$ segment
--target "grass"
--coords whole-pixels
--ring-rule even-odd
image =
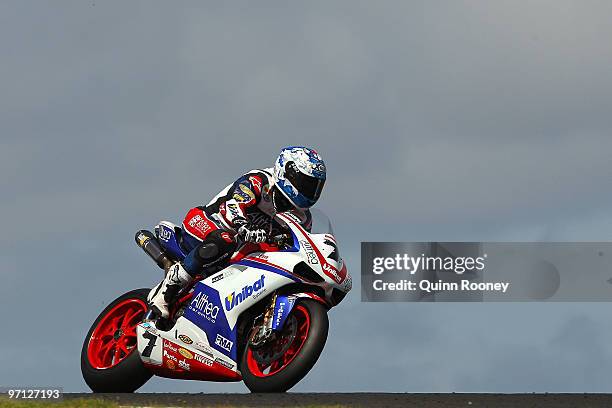
[[[0,408],[121,408],[128,407],[125,405],[120,405],[114,402],[102,400],[103,399],[70,399],[58,401],[48,400],[13,400],[0,397]],[[343,408],[346,406],[338,405],[311,405],[304,408]],[[233,407],[230,405],[221,405],[222,408],[228,408]],[[152,405],[161,407],[165,405],[156,405]],[[179,403],[177,406],[181,406]]]
[[[118,404],[113,402],[96,399],[75,399],[59,401],[46,400],[15,400],[0,398],[0,408],[119,408]]]

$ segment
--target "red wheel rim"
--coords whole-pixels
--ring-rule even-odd
[[[292,316],[297,320],[297,332],[293,340],[286,351],[277,359],[267,364],[257,361],[250,347],[247,350],[247,365],[250,372],[257,377],[269,377],[274,375],[286,368],[295,358],[300,352],[308,337],[310,326],[310,317],[307,309],[303,306],[298,304],[292,311]],[[277,342],[282,342],[285,337],[281,337]]]
[[[107,369],[115,366],[129,356],[137,348],[137,339],[136,328],[138,324],[142,319],[147,309],[145,302],[139,299],[126,299],[118,304],[105,314],[95,327],[90,338],[88,346],[88,356],[89,362],[94,369]]]

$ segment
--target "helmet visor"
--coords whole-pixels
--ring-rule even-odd
[[[316,178],[300,172],[294,162],[287,162],[285,173],[286,178],[298,191],[301,194],[314,203],[319,199],[325,183],[325,179]]]

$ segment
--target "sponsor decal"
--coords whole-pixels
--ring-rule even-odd
[[[212,277],[212,283],[215,283],[223,279],[224,278],[224,274],[222,273],[220,273]]]
[[[254,225],[255,225],[261,228],[265,227],[270,224],[270,217],[266,215],[263,213],[253,213],[247,215],[248,220]]]
[[[148,240],[148,238],[145,234],[141,233],[139,233],[138,238],[138,242],[141,247],[145,244],[144,243]]]
[[[301,221],[294,213],[290,212],[286,212],[282,215],[288,218],[292,221],[299,225],[301,222]]]
[[[197,223],[203,220],[203,219],[201,215],[195,215],[195,216],[191,218],[188,222],[188,223],[191,227],[195,227]]]
[[[277,327],[279,326],[284,312],[285,307],[285,303],[284,301],[279,304],[279,306],[275,322],[275,324]]]
[[[153,334],[157,334],[157,329],[152,325],[148,322],[145,322],[144,324],[143,322],[141,326],[147,331]]]
[[[183,348],[179,348],[178,353],[180,354],[187,359],[193,359],[194,355],[189,351]]]
[[[163,346],[164,344],[164,349],[170,350],[171,351],[175,353],[176,353],[178,349],[177,348],[173,343],[166,340],[164,340]]]
[[[219,358],[216,358],[215,361],[216,362],[221,365],[231,370],[234,366],[233,364],[228,362],[223,359]]]
[[[240,211],[237,204],[231,203],[226,203],[226,209],[229,214],[231,217],[231,219],[241,217]]]
[[[224,337],[219,334],[218,333],[215,340],[215,344],[229,352],[230,352],[233,346],[233,342]]]
[[[188,344],[192,344],[193,342],[191,338],[183,334],[182,334],[178,336],[178,339],[182,341],[183,343]]]
[[[203,364],[208,366],[212,366],[214,361],[210,358],[205,357],[199,354],[195,354],[195,360]]]
[[[158,230],[159,238],[166,242],[170,239],[171,235],[171,234],[170,230],[163,227],[159,227],[161,228]]]
[[[209,232],[208,231],[212,228],[209,224],[206,219],[204,219],[201,215],[197,214],[188,221],[188,225],[192,227],[197,229],[203,233]]]
[[[225,298],[225,307],[228,312],[241,303],[250,296],[259,292],[264,288],[265,284],[264,280],[266,276],[262,274],[260,278],[251,285],[244,286],[241,291],[237,293],[235,291],[233,292]]]
[[[227,232],[222,232],[220,236],[227,242],[230,243],[234,242],[233,241],[231,237]]]
[[[248,178],[251,183],[254,187],[260,191],[262,187],[260,179],[258,177],[250,176]]]
[[[203,293],[204,292],[199,292],[194,299],[190,302],[190,309],[194,310],[197,314],[205,318],[214,324],[219,313],[219,307],[209,300],[208,295]]]
[[[166,363],[166,367],[169,369],[174,370],[176,367],[175,362],[171,360],[167,360]]]
[[[196,348],[200,351],[205,352],[203,353],[212,357],[213,356],[212,352],[212,348],[209,345],[202,342],[197,342],[195,345]]]
[[[248,202],[249,201],[249,197],[246,195],[242,193],[234,193],[233,195],[233,199],[240,203]]]
[[[255,194],[246,186],[242,184],[240,184],[239,188],[244,195],[242,196],[246,195],[247,199],[247,201],[250,200],[255,199]]]
[[[178,361],[177,357],[167,352],[169,351],[165,350],[164,351],[163,356],[167,359],[176,362]]]
[[[342,278],[340,276],[337,272],[335,268],[334,268],[330,265],[328,263],[324,263],[322,266],[322,268],[326,273],[331,274],[336,282],[338,283],[342,282]]]
[[[179,368],[184,369],[182,370],[190,371],[190,364],[184,360],[180,360],[178,363]]]
[[[319,262],[315,252],[309,242],[305,240],[301,240],[300,242],[301,246],[305,249],[306,254],[308,263],[313,264],[318,264]]]

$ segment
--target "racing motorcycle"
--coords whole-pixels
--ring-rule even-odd
[[[289,212],[276,214],[270,225],[270,239],[262,244],[241,243],[226,268],[205,278],[200,277],[184,290],[172,307],[170,319],[154,319],[145,302],[150,289],[137,289],[124,294],[108,305],[96,319],[85,338],[81,355],[81,369],[85,381],[94,392],[134,392],[155,375],[168,378],[209,381],[243,381],[251,392],[284,392],[299,382],[313,367],[324,347],[328,333],[328,310],[341,302],[352,286],[352,279],[341,257],[329,220],[319,211],[315,219],[324,221],[315,223],[309,232],[302,227],[299,219]],[[152,232],[143,229],[136,233],[136,242],[166,273],[172,263],[184,259],[188,252],[183,245],[183,230],[171,222],[161,221]]]

